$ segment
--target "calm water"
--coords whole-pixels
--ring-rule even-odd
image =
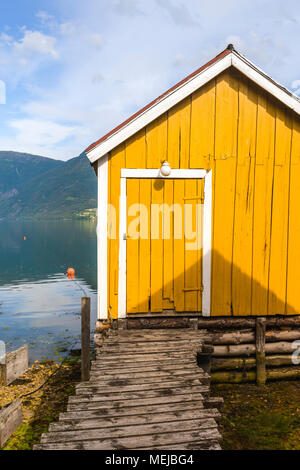
[[[85,294],[91,297],[91,323],[92,329],[96,318],[96,222],[83,221],[0,221],[0,340],[5,341],[7,350],[15,349],[28,343],[31,361],[44,358],[58,359],[64,356],[66,348],[78,347],[80,336],[80,311],[81,297]],[[76,271],[75,281],[67,279],[65,274],[68,267],[73,267]]]

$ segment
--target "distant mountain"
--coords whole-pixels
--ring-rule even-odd
[[[14,152],[0,152],[0,218],[41,218],[45,219],[70,218],[76,217],[87,209],[96,208],[97,181],[93,170],[84,154],[65,162],[39,156]]]
[[[25,182],[34,177],[42,174],[63,164],[61,161],[34,155],[9,151],[8,152],[0,151],[0,196],[9,196],[10,191],[19,192]]]

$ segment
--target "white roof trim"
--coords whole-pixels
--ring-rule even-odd
[[[242,56],[232,51],[232,66],[237,69],[251,80],[264,89],[298,114],[300,114],[300,101],[298,97],[294,94],[285,88],[273,79],[265,74],[262,70],[257,67]]]
[[[298,97],[286,89],[241,55],[233,51],[231,53],[223,57],[194,76],[174,90],[173,90],[136,117],[89,151],[87,153],[90,162],[93,163],[133,135],[187,97],[202,86],[231,66],[233,66],[250,79],[275,97],[298,114],[300,114],[300,101]]]

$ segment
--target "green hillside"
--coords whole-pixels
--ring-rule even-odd
[[[9,197],[11,192],[19,191],[23,185],[27,181],[50,170],[63,165],[61,161],[34,155],[9,151],[0,151],[0,197]]]
[[[97,181],[93,170],[84,154],[65,162],[32,155],[13,152],[0,152],[0,218],[41,218],[45,219],[62,218],[72,218],[84,211],[96,207]]]

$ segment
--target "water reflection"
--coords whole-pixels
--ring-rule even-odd
[[[80,301],[83,291],[91,298],[91,319],[93,327],[96,316],[96,223],[89,221],[0,221],[0,340],[5,341],[8,350],[14,349],[25,343],[29,344],[31,361],[42,357],[55,358],[64,354],[56,352],[57,344],[63,348],[75,343],[73,338],[79,338],[80,326]],[[70,280],[64,275],[70,265],[76,269],[76,280]]]

